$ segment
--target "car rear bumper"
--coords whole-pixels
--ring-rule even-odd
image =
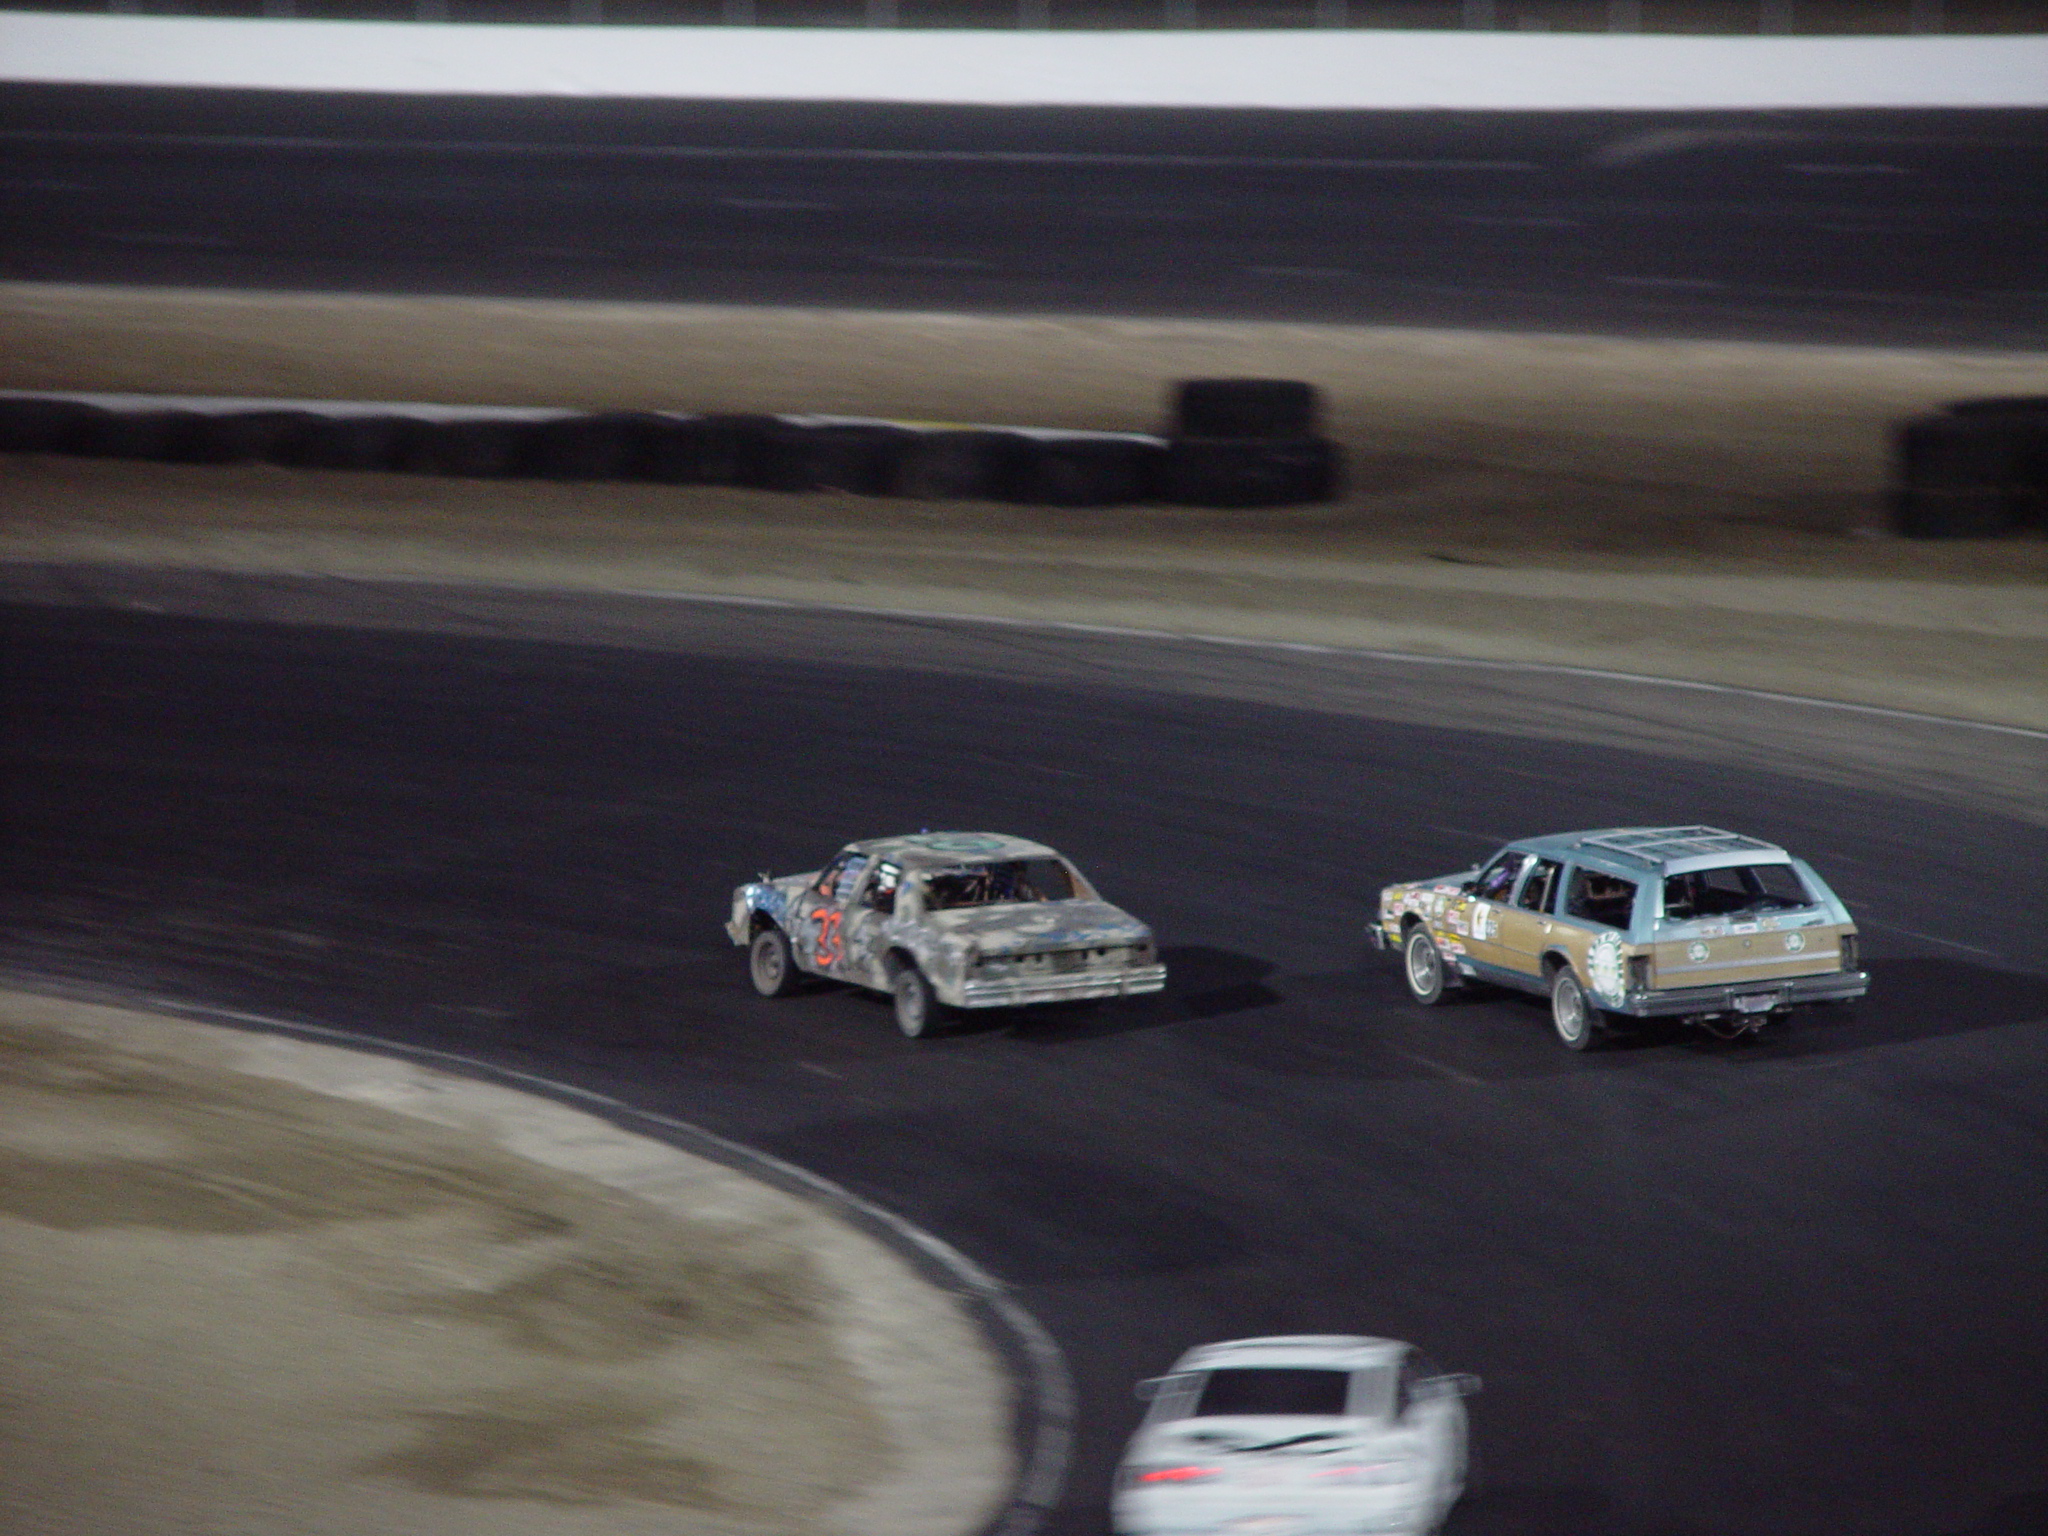
[[[1621,1007],[1613,1011],[1637,1017],[1713,1014],[1767,1014],[1805,1005],[1849,1001],[1867,994],[1870,978],[1864,971],[1838,971],[1767,981],[1630,993]]]
[[[1166,967],[1161,964],[1108,972],[1081,972],[1057,975],[1000,978],[966,981],[954,1006],[972,1008],[1027,1005],[1045,1002],[1110,998],[1161,991],[1165,985]]]

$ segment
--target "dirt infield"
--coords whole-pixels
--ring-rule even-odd
[[[908,1536],[964,1536],[1006,1489],[1008,1384],[956,1304],[871,1240],[754,1180],[551,1103],[375,1055],[0,992],[0,1371],[5,1373],[0,1528],[43,1536],[267,1536],[400,1530],[422,1536]]]

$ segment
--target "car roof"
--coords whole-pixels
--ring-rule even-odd
[[[1246,1367],[1354,1369],[1395,1363],[1408,1346],[1396,1340],[1366,1336],[1306,1335],[1258,1337],[1207,1344],[1188,1350],[1174,1363],[1173,1372]]]
[[[1625,827],[1563,833],[1516,841],[1510,848],[1553,856],[1566,855],[1583,864],[1632,878],[1654,869],[1668,873],[1745,864],[1789,862],[1790,855],[1777,845],[1714,827],[1695,826]]]
[[[849,844],[849,850],[894,861],[907,869],[954,868],[966,863],[1037,857],[1060,857],[1052,848],[1034,841],[1000,833],[950,831],[870,839]]]

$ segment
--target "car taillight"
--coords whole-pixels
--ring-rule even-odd
[[[1190,1464],[1132,1469],[1131,1482],[1139,1486],[1182,1485],[1213,1480],[1223,1475],[1220,1467]]]
[[[1839,940],[1839,944],[1842,970],[1852,972],[1858,970],[1858,936],[1854,934],[1843,934]]]

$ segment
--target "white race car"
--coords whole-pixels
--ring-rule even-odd
[[[1441,1373],[1410,1345],[1388,1339],[1346,1336],[1281,1336],[1209,1344],[1184,1353],[1165,1377],[1139,1384],[1138,1394],[1151,1405],[1119,1468],[1112,1505],[1113,1528],[1119,1536],[1416,1536],[1436,1530],[1463,1490],[1467,1463],[1464,1396],[1479,1390],[1477,1377]]]

